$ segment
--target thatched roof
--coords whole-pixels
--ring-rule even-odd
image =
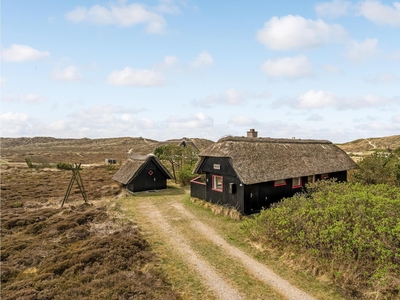
[[[222,157],[229,158],[232,165],[241,181],[246,184],[251,184],[289,178],[299,177],[317,174],[321,174],[354,169],[358,167],[354,161],[341,149],[327,140],[276,139],[271,138],[225,137],[198,154],[200,158],[195,168],[194,173],[198,173],[206,157]]]
[[[179,139],[172,139],[162,142],[160,142],[158,146],[169,145],[169,144],[184,147],[190,146],[194,151],[199,152],[199,150],[197,146],[195,144],[192,139],[183,137],[185,138]]]
[[[112,179],[125,185],[134,179],[143,169],[149,160],[154,160],[157,165],[159,165],[160,169],[164,172],[167,179],[171,179],[173,177],[168,170],[163,165],[156,156],[152,155],[131,155],[129,158],[114,175]]]

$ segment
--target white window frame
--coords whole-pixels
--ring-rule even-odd
[[[292,178],[292,188],[301,188],[302,186],[302,178],[300,177],[295,177],[297,178]],[[296,180],[296,185],[295,183]]]

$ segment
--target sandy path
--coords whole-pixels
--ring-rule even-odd
[[[169,224],[155,205],[147,203],[140,208],[146,211],[152,224],[160,229],[169,238],[171,243],[181,255],[181,256],[191,267],[195,269],[203,280],[204,284],[214,291],[218,299],[225,300],[230,300],[243,299],[236,290],[229,286],[219,274],[214,270],[210,264],[198,257],[196,253],[191,248],[186,240],[174,230],[170,224]]]
[[[252,275],[269,285],[289,299],[298,299],[307,300],[316,299],[292,285],[287,281],[278,276],[278,275],[264,265],[249,256],[238,248],[229,244],[214,231],[213,229],[201,222],[196,220],[196,217],[187,210],[186,210],[182,204],[175,203],[171,205],[182,214],[191,220],[191,227],[201,233],[210,240],[227,251],[229,255],[240,260],[241,262]]]

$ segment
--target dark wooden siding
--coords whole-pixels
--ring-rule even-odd
[[[204,200],[206,199],[206,184],[201,182],[198,182],[194,180],[193,179],[190,183],[190,196],[193,197],[195,197]]]
[[[206,195],[205,200],[206,200],[212,203],[223,205],[231,207],[234,207],[240,211],[243,211],[244,207],[243,198],[243,185],[240,181],[230,163],[229,158],[219,158],[209,157],[205,159],[205,160],[201,168],[201,172],[206,173]],[[218,176],[222,176],[223,178],[222,192],[218,191],[212,189],[212,185],[213,175]]]
[[[148,190],[152,190],[165,189],[167,185],[166,184],[167,179],[162,171],[159,167],[153,160],[149,160],[142,168],[140,172],[127,186],[128,189],[133,192],[136,192]]]
[[[259,211],[264,208],[268,208],[272,203],[279,202],[282,198],[292,197],[295,193],[303,191],[305,186],[308,181],[308,176],[301,178],[302,183],[302,187],[298,188],[292,188],[292,178],[286,179],[286,185],[280,186],[274,186],[274,181],[269,182],[250,185],[246,185],[244,189],[244,214],[251,214]],[[340,171],[342,172],[328,173],[330,179],[335,178],[339,181],[346,181],[347,177],[347,171]],[[316,180],[321,180],[321,174],[318,174],[315,176]]]
[[[274,186],[274,181],[261,183],[250,185],[246,185],[241,182],[231,164],[229,158],[206,157],[199,170],[202,173],[206,173],[206,186],[204,199],[212,203],[234,207],[244,214],[250,214],[258,212],[263,208],[267,208],[273,203],[279,202],[283,198],[288,197],[292,197],[295,193],[303,191],[304,187],[308,182],[308,176],[302,177],[300,187],[293,188],[293,182],[292,178],[286,179],[286,184],[281,186]],[[339,181],[347,181],[347,171],[328,173],[328,179],[335,178]],[[213,183],[213,176],[223,176],[223,186],[222,191],[217,191],[212,189]],[[315,180],[321,180],[321,174],[315,174]],[[232,192],[232,184],[234,189]]]

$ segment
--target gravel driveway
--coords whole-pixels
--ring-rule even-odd
[[[192,269],[196,271],[204,285],[211,290],[217,299],[232,300],[246,298],[230,285],[221,273],[217,270],[207,261],[199,255],[196,252],[186,239],[176,230],[172,224],[171,219],[164,210],[160,210],[157,206],[149,202],[139,205],[139,209],[146,214],[149,220],[155,228],[162,233],[168,241],[180,255],[186,264]],[[258,280],[268,285],[285,299],[296,299],[307,300],[316,299],[308,294],[292,285],[287,281],[279,276],[270,269],[264,265],[248,255],[238,248],[230,244],[213,230],[211,227],[198,220],[191,212],[186,209],[182,203],[175,202],[169,207],[179,214],[179,218],[183,219],[192,230],[194,234],[199,234],[216,245],[221,248],[237,263],[242,264],[249,274],[253,276],[254,280]]]

